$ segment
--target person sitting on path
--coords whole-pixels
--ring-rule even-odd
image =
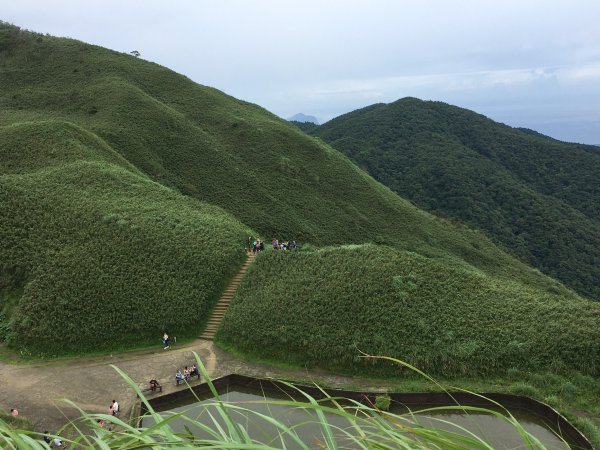
[[[180,369],[178,369],[176,375],[176,382],[178,383],[184,379],[183,375]]]
[[[185,366],[183,374],[186,381],[189,381],[190,379],[190,371],[187,366]]]
[[[160,383],[155,379],[151,379],[149,382],[149,387],[151,391],[155,391],[157,389],[161,387]]]
[[[190,375],[193,376],[198,376],[199,378],[199,372],[198,368],[195,363],[191,368]]]
[[[10,414],[14,417],[18,416],[19,414],[18,410],[14,408],[11,408],[10,410]]]

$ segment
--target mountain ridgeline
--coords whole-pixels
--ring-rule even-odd
[[[344,115],[306,131],[320,138],[345,154],[377,180],[417,205],[444,217],[455,218],[481,230],[521,259],[583,294],[600,300],[600,184],[597,177],[600,172],[600,147],[564,143],[529,130],[511,128],[468,110],[442,103],[406,98],[390,104],[377,104]]]
[[[571,290],[511,256],[478,231],[425,212],[382,185],[333,148],[265,110],[196,83],[157,64],[70,39],[48,37],[0,23],[0,312],[0,338],[25,354],[57,354],[115,350],[156,343],[164,330],[181,338],[197,337],[224,287],[242,264],[248,236],[299,240],[302,246],[294,279],[292,260],[283,266],[276,257],[260,256],[247,275],[262,280],[256,287],[271,291],[328,269],[332,278],[326,300],[315,309],[308,307],[310,291],[294,301],[308,304],[294,320],[309,323],[315,311],[329,319],[347,305],[376,316],[369,299],[380,295],[384,304],[428,298],[421,308],[410,311],[425,321],[445,306],[429,296],[437,272],[457,275],[448,277],[457,317],[486,309],[486,296],[463,296],[473,286],[484,285],[491,296],[507,282],[518,300],[520,322],[500,336],[543,357],[552,347],[518,328],[540,320],[540,310],[571,307],[572,340],[586,340],[585,348],[573,360],[561,350],[550,359],[557,364],[580,360],[599,349],[600,331],[590,330],[589,322],[598,316],[600,305],[581,298]],[[499,344],[497,340],[480,337],[477,327],[465,334],[462,321],[447,321],[445,333],[454,336],[457,346],[477,347],[460,362],[468,365],[470,356]],[[368,289],[349,289],[343,281],[363,268],[368,268]],[[252,291],[253,301],[236,305],[236,314],[253,314],[251,308],[264,309]],[[383,339],[401,339],[403,334],[388,333],[366,343],[365,351],[377,351]],[[340,337],[348,363],[354,335],[352,330]],[[270,314],[264,325],[273,330],[281,329],[277,314]],[[386,266],[385,278],[377,276],[377,265],[390,257],[396,262]],[[308,327],[294,335],[302,342],[310,332],[317,341],[321,335]],[[273,342],[273,355],[282,353],[285,342]],[[249,331],[229,329],[225,336]],[[317,345],[323,350],[328,344],[324,337]],[[323,289],[314,279],[307,286]],[[517,364],[510,356],[500,361]],[[318,253],[320,246],[335,249]],[[258,342],[268,343],[256,332]],[[390,346],[395,353],[404,347]]]

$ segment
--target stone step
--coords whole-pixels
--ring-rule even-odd
[[[207,326],[215,325],[216,326],[220,325],[222,318],[222,316],[212,316],[207,323]]]
[[[247,270],[252,263],[255,257],[255,254],[248,254],[247,258],[236,275],[232,278],[215,306],[203,332],[200,337],[202,339],[207,339],[212,340],[214,337],[218,328],[219,327],[228,308],[231,300],[234,296],[242,281]]]

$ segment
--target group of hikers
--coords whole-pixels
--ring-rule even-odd
[[[272,246],[275,251],[279,251],[292,250],[298,248],[298,246],[295,240],[291,241],[279,241],[278,239],[274,239],[270,242]],[[252,253],[256,254],[258,252],[264,251],[264,241],[257,238],[253,240],[250,236],[248,239]]]
[[[194,363],[191,367],[185,366],[184,370],[178,369],[175,375],[175,379],[177,384],[189,381],[193,377],[198,377],[200,380],[200,375],[198,366]],[[148,390],[154,393],[157,389],[162,391],[162,386],[159,381],[153,378],[149,381],[149,385]]]
[[[191,377],[195,376],[199,378],[199,372],[198,367],[194,363],[189,369],[186,365],[183,372],[179,369],[177,370],[175,378],[177,383],[181,381],[189,381]]]

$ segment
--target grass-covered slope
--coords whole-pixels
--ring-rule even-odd
[[[339,152],[262,109],[198,84],[163,67],[123,54],[71,40],[37,35],[0,23],[0,237],[5,244],[1,249],[0,328],[18,347],[41,351],[57,352],[120,347],[150,341],[166,326],[179,335],[191,335],[201,324],[209,304],[242,261],[244,238],[251,228],[265,238],[287,238],[318,245],[375,242],[406,250],[467,270],[474,269],[508,280],[518,280],[546,291],[568,292],[561,286],[497,248],[483,234],[426,213],[378,183]]]
[[[424,102],[411,97],[389,104],[378,104],[339,117],[310,131],[343,152],[376,179],[419,206],[445,216],[457,218],[485,232],[527,262],[585,295],[600,299],[600,184],[596,181],[600,168],[600,147],[563,143],[527,130],[514,129],[494,122],[473,112],[438,102]]]
[[[467,263],[497,274],[528,279],[533,283],[547,283],[539,275],[493,246],[484,236],[425,213],[373,180],[341,154],[319,140],[307,136],[292,125],[259,107],[235,99],[213,89],[201,86],[182,76],[157,65],[123,54],[71,40],[35,35],[7,25],[0,25],[0,126],[45,120],[67,121],[85,130],[152,179],[196,198],[221,207],[268,239],[278,237],[320,244],[380,242],[461,264]]]
[[[512,282],[442,262],[436,262],[413,253],[380,246],[368,245],[324,249],[316,251],[279,254],[271,252],[259,256],[236,295],[218,335],[220,341],[247,354],[305,366],[381,375],[398,375],[398,366],[373,363],[360,358],[360,352],[399,358],[429,373],[452,375],[462,374],[477,375],[504,373],[509,368],[542,370],[567,368],[600,375],[600,303],[584,300],[569,292],[545,292],[516,281]]]
[[[0,127],[0,237],[0,333],[24,353],[45,354],[122,349],[132,345],[156,344],[165,329],[182,337],[196,336],[228,278],[234,274],[244,258],[243,242],[249,230],[221,209],[185,197],[141,175],[99,139],[71,124],[56,122],[39,122]]]

